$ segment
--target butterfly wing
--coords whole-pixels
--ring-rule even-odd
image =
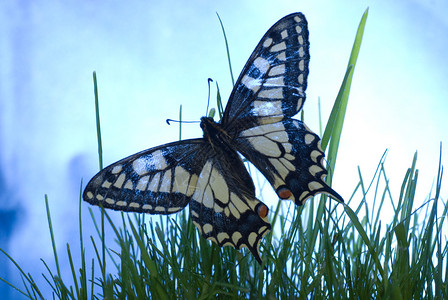
[[[318,136],[308,129],[304,123],[298,120],[292,119],[286,119],[279,122],[256,126],[241,132],[235,143],[238,150],[260,170],[274,188],[279,198],[292,200],[298,205],[302,205],[307,199],[319,193],[325,193],[342,202],[343,198],[325,183],[324,179],[327,174],[326,170],[322,163],[324,157],[324,153],[320,147],[320,140]]]
[[[251,178],[238,154],[230,149],[217,149],[217,155],[207,160],[199,176],[197,187],[190,203],[190,215],[193,222],[201,232],[202,236],[215,242],[220,246],[230,245],[238,249],[244,247],[248,248],[261,265],[259,250],[260,241],[271,228],[267,218],[268,210],[266,206],[255,197],[255,188]]]
[[[182,210],[189,202],[195,190],[201,169],[205,163],[204,154],[204,139],[194,139],[193,140],[179,141],[146,150],[123,159],[105,168],[92,178],[86,187],[83,196],[84,200],[94,205],[100,204],[104,207],[116,210],[142,212],[154,214],[170,214]]]
[[[255,188],[253,182],[236,150],[244,155],[260,169],[276,190],[280,198],[292,198],[298,205],[316,193],[324,192],[343,200],[322,181],[327,172],[322,165],[323,153],[319,146],[319,138],[301,122],[290,118],[300,110],[304,102],[308,73],[309,51],[307,24],[305,17],[300,13],[294,13],[280,20],[266,33],[249,59],[235,86],[223,116],[221,126],[211,121],[201,120],[201,127],[208,124],[215,130],[204,130],[204,138],[176,142],[149,149],[119,161],[105,168],[88,183],[83,196],[87,202],[116,210],[143,212],[155,214],[169,214],[182,210],[189,202],[191,218],[203,236],[221,246],[230,245],[236,248],[247,247],[260,264],[259,243],[271,227],[267,220],[268,208],[255,197]]]
[[[309,58],[310,60],[307,21],[302,13],[294,13],[283,18],[270,28],[260,41],[242,71],[233,90],[223,116],[222,123],[230,133],[262,124],[274,123],[286,118],[294,116],[301,108],[305,100],[305,91],[307,84]]]
[[[322,163],[324,154],[320,146],[320,140],[318,136],[308,129],[304,123],[290,118],[299,112],[305,100],[305,91],[307,84],[309,58],[310,60],[307,21],[302,13],[294,13],[283,18],[271,27],[258,44],[245,66],[235,86],[224,114],[222,122],[224,128],[234,139],[236,149],[248,159],[261,171],[271,184],[280,198],[293,200],[297,205],[303,204],[306,199],[318,193],[325,193],[342,202],[342,198],[323,181],[327,173]]]
[[[254,184],[241,159],[235,151],[229,148],[224,149],[213,147],[203,139],[194,139],[167,144],[140,152],[119,161],[105,168],[92,178],[87,185],[83,195],[84,200],[92,204],[116,210],[142,212],[153,214],[169,214],[181,211],[189,202],[191,218],[203,237],[215,242],[220,246],[230,245],[238,249],[246,246],[260,263],[259,244],[262,238],[271,228],[267,220],[267,207],[255,197],[255,189]]]

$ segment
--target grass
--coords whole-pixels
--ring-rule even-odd
[[[423,199],[415,199],[415,191],[418,180],[417,153],[405,175],[399,195],[392,195],[388,185],[389,179],[384,167],[385,155],[380,159],[375,175],[367,181],[359,168],[359,180],[346,204],[337,206],[323,196],[310,200],[302,208],[279,203],[271,216],[274,230],[266,236],[261,245],[263,266],[259,265],[248,251],[238,251],[230,247],[221,248],[200,237],[185,210],[171,217],[152,217],[142,214],[121,213],[121,223],[113,222],[107,211],[101,210],[100,218],[96,218],[94,212],[97,208],[88,208],[97,234],[84,240],[81,209],[82,182],[79,201],[79,229],[81,265],[75,266],[71,248],[67,243],[67,252],[62,257],[56,250],[49,204],[46,197],[47,214],[56,268],[56,273],[43,261],[46,270],[43,275],[52,290],[52,295],[45,295],[29,273],[25,272],[8,254],[1,250],[17,268],[23,279],[22,287],[1,279],[27,298],[34,299],[56,298],[61,299],[174,299],[240,299],[244,298],[267,299],[448,299],[448,266],[446,234],[448,205],[440,199],[443,169],[440,162],[435,186],[421,205]],[[334,170],[341,131],[352,77],[367,15],[367,10],[362,19],[345,76],[323,136],[322,145],[328,148],[329,169]],[[390,206],[393,210],[393,219],[384,221],[381,217],[382,209]],[[71,277],[63,278],[60,270],[63,266],[71,268]],[[112,232],[116,243],[106,244],[105,232]],[[86,248],[93,249],[93,257],[86,258]],[[95,92],[99,138],[98,96]]]

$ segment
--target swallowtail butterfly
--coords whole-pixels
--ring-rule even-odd
[[[86,187],[83,196],[87,202],[116,210],[158,214],[171,214],[182,210],[189,204],[190,216],[203,237],[215,242],[220,246],[230,245],[238,249],[246,246],[260,264],[259,243],[272,227],[267,219],[268,207],[255,197],[255,186],[242,161],[241,154],[260,170],[275,190],[280,199],[289,199],[301,206],[307,199],[319,193],[325,193],[338,200],[344,200],[323,181],[327,173],[322,163],[324,154],[320,147],[320,138],[302,122],[292,118],[304,105],[310,55],[307,22],[303,13],[293,13],[281,19],[267,31],[248,60],[233,89],[220,122],[215,122],[211,117],[201,117],[200,127],[203,131],[203,138],[178,141],[151,148],[125,158],[105,168],[92,178]]]

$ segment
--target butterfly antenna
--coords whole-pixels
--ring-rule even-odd
[[[170,119],[166,119],[166,123],[169,125],[171,125],[170,121],[171,122],[180,123],[198,123],[201,121],[186,121],[180,120]]]
[[[209,115],[208,114],[209,107],[210,101],[210,89],[211,91],[210,83],[214,81],[212,80],[214,79],[208,78],[207,82],[208,84],[208,93],[207,106],[205,116]]]

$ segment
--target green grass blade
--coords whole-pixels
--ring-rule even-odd
[[[100,118],[99,105],[98,88],[96,72],[94,70],[93,74],[94,88],[95,103],[96,123],[97,135],[98,145],[99,167],[101,171],[103,168],[103,159],[102,142],[101,133]],[[104,279],[106,276],[106,252],[105,239],[104,216],[104,210],[101,210],[101,229],[102,235],[101,233],[102,241],[102,259],[103,263],[101,269],[102,275]]]
[[[96,125],[97,133],[98,147],[99,165],[99,169],[102,170],[103,168],[103,159],[102,142],[101,135],[100,118],[99,107],[98,92],[98,88],[96,72],[94,70],[93,74],[94,90],[95,105]]]
[[[334,171],[338,148],[346,111],[351,84],[354,70],[358,56],[362,40],[363,35],[368,13],[368,9],[367,8],[361,19],[357,32],[355,40],[350,57],[345,77],[338,94],[323,135],[321,146],[324,151],[330,141],[327,159],[329,163],[329,169]],[[327,180],[331,183],[331,179],[332,173],[330,173]]]
[[[49,228],[52,245],[55,262],[57,270],[57,274],[59,278],[61,278],[61,274],[60,270],[59,261],[57,253],[56,245],[54,237],[53,228],[51,220],[50,209],[49,210],[48,198],[46,194],[45,195],[45,203],[46,207],[47,217]]]
[[[319,136],[323,137],[322,126],[322,116],[321,103],[321,99],[319,95],[318,100],[318,113],[319,129]]]
[[[371,255],[374,260],[375,265],[379,272],[382,278],[385,279],[385,274],[379,259],[379,256],[374,247],[373,247],[367,234],[363,227],[359,221],[359,220],[356,213],[348,206],[344,204],[343,205],[345,213],[349,216],[349,217],[357,231],[362,238],[368,249]]]
[[[77,299],[81,299],[80,296],[80,291],[77,278],[76,271],[73,261],[72,255],[71,253],[69,244],[67,242],[66,248],[67,246],[67,253],[68,255],[70,268],[72,273],[73,281],[74,282]]]
[[[218,83],[216,81],[217,93],[217,107],[219,116],[219,120],[221,120],[223,116],[224,110],[222,102],[222,100]]]
[[[31,275],[25,273],[18,263],[8,254],[2,249],[0,247],[0,251],[12,262],[19,272],[22,278],[25,287],[27,291],[26,293],[0,276],[0,280],[4,282],[20,293],[32,299],[37,299],[36,295],[35,297],[36,292],[39,297],[39,299],[45,299],[31,276]],[[29,290],[27,283],[31,286]],[[31,292],[33,292],[34,296],[31,296]]]
[[[134,224],[130,221],[129,222],[134,237],[136,240],[137,244],[142,251],[141,255],[144,262],[150,273],[153,277],[157,278],[158,274],[157,270],[156,263],[151,259],[146,250],[146,247],[143,241],[140,237],[141,236],[137,231],[135,228]]]
[[[229,67],[232,84],[233,87],[235,84],[235,82],[233,74],[231,62],[230,55],[229,47],[225,31],[222,21],[218,13],[217,14],[218,18],[220,23],[224,38],[226,47],[226,50]]]
[[[170,299],[159,279],[159,275],[157,269],[157,264],[148,254],[146,246],[140,236],[135,227],[133,223],[129,219],[129,224],[130,224],[133,235],[141,252],[141,257],[145,264],[146,268],[148,268],[150,274],[152,285],[151,289],[155,294],[152,295],[158,299]]]
[[[78,297],[78,299],[87,299],[87,276],[85,252],[83,236],[82,216],[82,212],[81,208],[82,202],[83,182],[81,178],[80,190],[79,199],[79,220],[78,218],[79,226],[80,250],[81,256],[80,282],[81,286]]]
[[[325,151],[328,145],[333,137],[336,133],[336,129],[338,122],[342,130],[343,119],[345,111],[342,111],[341,109],[344,93],[348,85],[349,79],[353,73],[353,65],[349,65],[344,76],[339,92],[337,96],[334,104],[328,121],[323,134],[321,144],[322,149]],[[345,99],[348,101],[348,98]],[[347,103],[344,104],[347,105]]]

